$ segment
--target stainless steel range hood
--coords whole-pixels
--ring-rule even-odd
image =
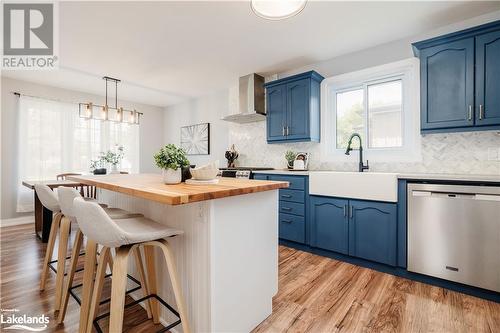
[[[261,121],[266,119],[264,87],[264,77],[263,77],[254,73],[239,78],[238,113],[229,115],[221,119],[223,120],[238,123],[245,123]]]

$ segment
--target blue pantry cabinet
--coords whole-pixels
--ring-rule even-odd
[[[421,133],[487,130],[500,129],[500,21],[488,24],[424,41],[413,44],[415,54],[420,60],[421,124]]]
[[[323,79],[321,75],[314,71],[311,71],[282,79],[266,83],[267,135],[267,139],[268,143],[288,142],[301,142],[310,141],[319,142],[320,138],[320,84]]]

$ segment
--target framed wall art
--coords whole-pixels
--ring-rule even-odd
[[[185,151],[187,155],[210,155],[210,123],[203,123],[187,126],[181,127],[180,144]]]

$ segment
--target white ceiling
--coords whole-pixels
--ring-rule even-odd
[[[2,72],[5,76],[102,95],[104,84],[100,77],[107,75],[124,80],[119,91],[119,98],[160,106],[172,105],[187,98],[200,96],[232,86],[239,76],[254,72],[266,75],[281,72],[406,37],[412,36],[466,19],[500,9],[500,2],[326,2],[310,1],[300,15],[283,21],[267,21],[253,14],[248,1],[228,2],[60,2],[60,70],[56,72],[40,72],[30,71]]]

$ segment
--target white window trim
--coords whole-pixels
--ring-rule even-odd
[[[399,78],[403,79],[403,101],[402,120],[403,146],[395,148],[369,148],[367,142],[363,142],[364,158],[374,162],[416,162],[421,161],[420,122],[420,115],[419,62],[417,58],[410,58],[404,60],[365,69],[328,78],[322,81],[321,88],[321,110],[322,124],[321,129],[322,143],[322,156],[326,161],[337,162],[352,162],[353,158],[357,161],[355,151],[349,156],[344,154],[345,150],[336,148],[336,121],[335,98],[337,92],[361,88],[369,84],[394,80]]]

